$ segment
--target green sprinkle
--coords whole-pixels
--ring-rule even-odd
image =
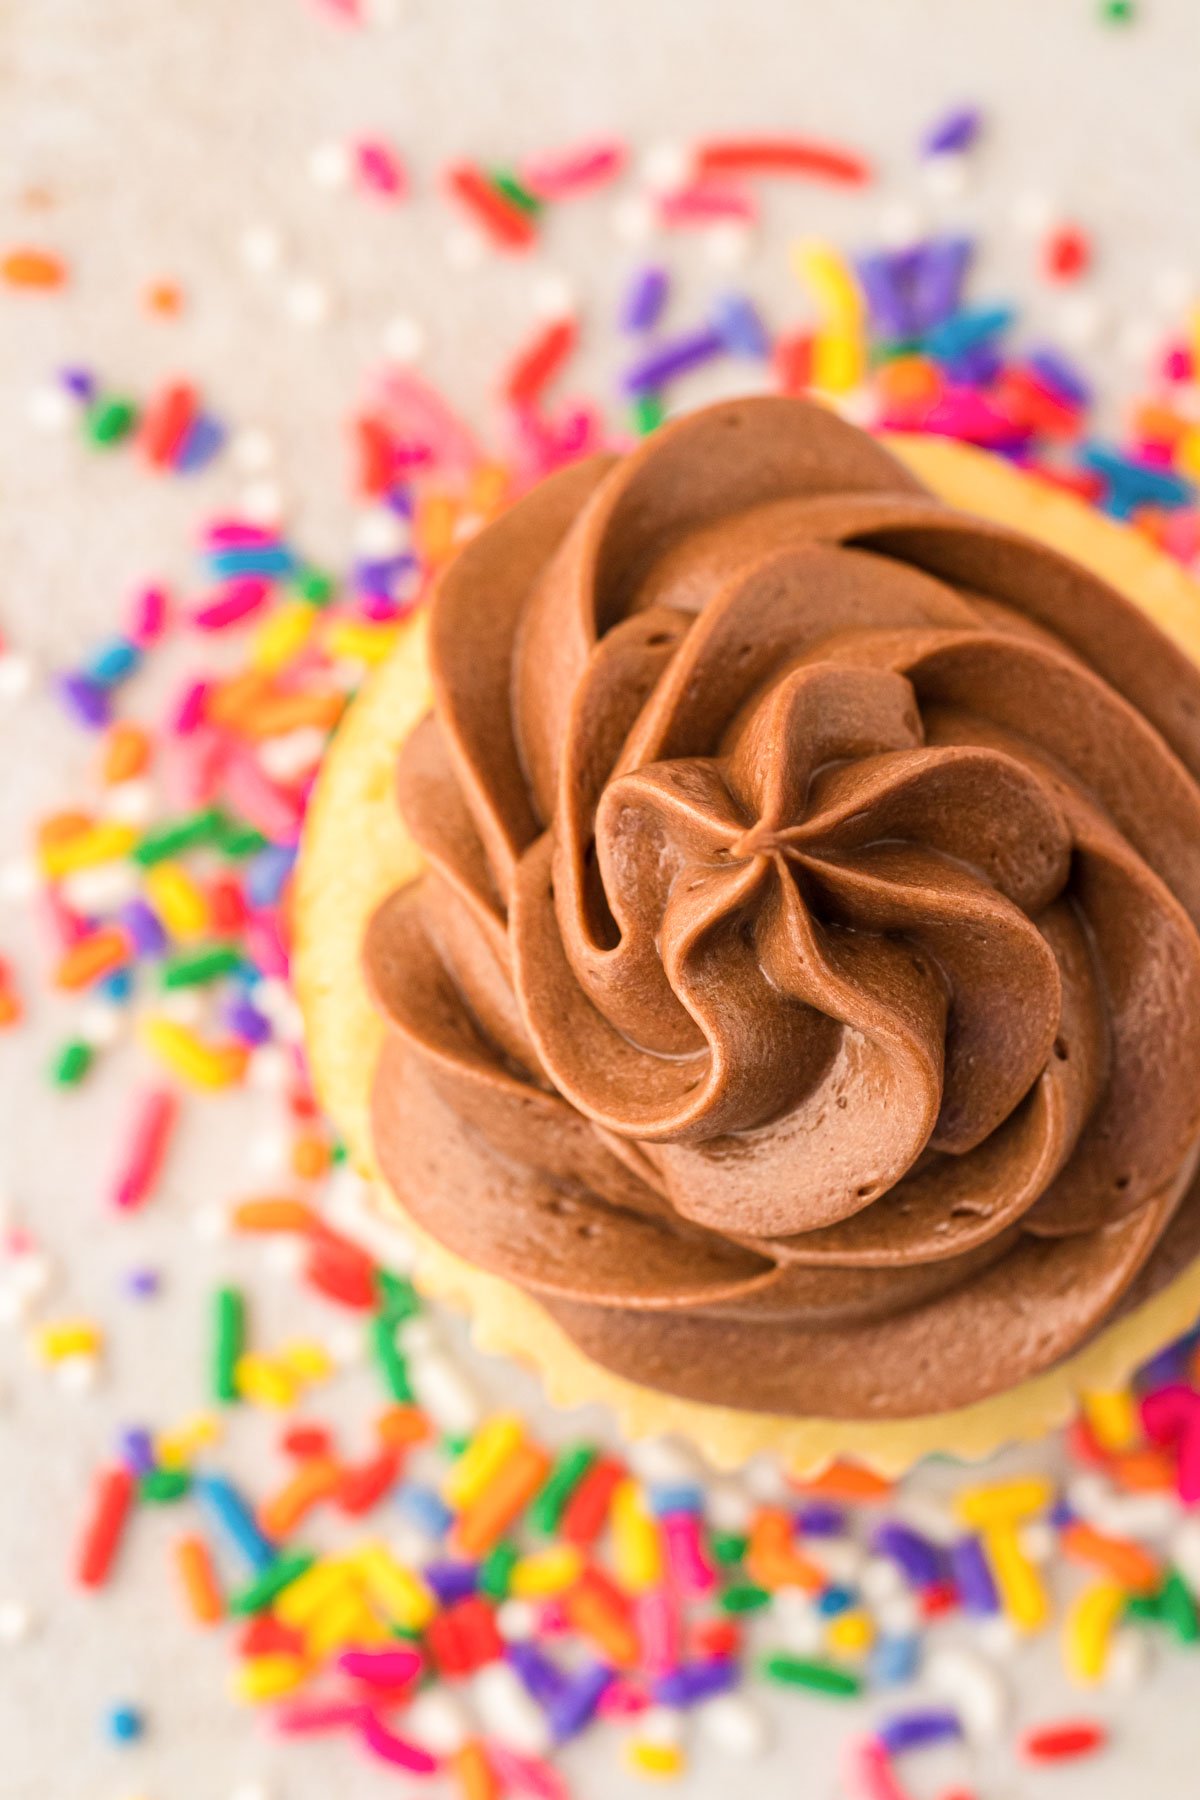
[[[235,1369],[244,1349],[246,1317],[245,1301],[240,1291],[229,1286],[217,1289],[213,1303],[213,1347],[212,1384],[214,1398],[222,1404],[235,1403],[239,1398]]]
[[[340,1140],[336,1140],[330,1147],[330,1161],[332,1166],[340,1166],[347,1161],[348,1153],[346,1145]]]
[[[513,1567],[520,1558],[518,1550],[511,1545],[502,1542],[494,1547],[480,1564],[478,1576],[479,1586],[484,1595],[495,1601],[501,1601],[508,1595]]]
[[[376,1274],[375,1285],[380,1311],[394,1326],[416,1315],[420,1310],[420,1300],[410,1280],[380,1267]]]
[[[838,1697],[854,1697],[862,1691],[863,1681],[854,1673],[830,1663],[779,1652],[768,1655],[763,1661],[762,1670],[767,1678],[783,1685],[811,1690]]]
[[[267,841],[264,835],[251,826],[218,811],[213,828],[211,842],[229,859],[240,860],[255,854],[266,846]]]
[[[749,1540],[745,1534],[735,1533],[716,1533],[711,1536],[710,1545],[713,1556],[718,1564],[728,1567],[742,1562],[747,1552]]]
[[[1137,14],[1133,0],[1103,0],[1100,11],[1102,21],[1111,24],[1122,24],[1131,23]]]
[[[725,1614],[738,1615],[759,1611],[770,1605],[773,1596],[768,1590],[749,1582],[731,1584],[719,1597],[719,1606]]]
[[[140,1477],[138,1487],[139,1497],[144,1501],[155,1504],[167,1504],[180,1500],[191,1490],[191,1477],[186,1469],[164,1467],[150,1470]]]
[[[542,203],[538,197],[516,179],[508,170],[491,170],[490,179],[495,189],[521,211],[530,217],[536,217],[542,212]]]
[[[66,1087],[77,1085],[83,1080],[91,1066],[94,1055],[93,1047],[81,1040],[70,1040],[58,1051],[51,1068],[51,1076],[55,1085]]]
[[[415,1398],[409,1377],[406,1361],[396,1342],[396,1321],[385,1313],[374,1315],[369,1324],[369,1332],[371,1348],[389,1394],[395,1402],[411,1405]]]
[[[210,807],[147,832],[131,852],[131,860],[143,867],[150,867],[199,845],[212,843],[217,837],[223,823],[222,816],[217,808]]]
[[[129,434],[137,419],[136,409],[130,401],[117,397],[98,400],[87,412],[85,424],[87,437],[95,446],[105,446],[117,443]]]
[[[664,411],[663,404],[660,396],[652,391],[645,391],[638,394],[633,404],[633,426],[639,436],[647,435],[657,429],[663,423]]]
[[[194,951],[182,952],[168,959],[161,967],[161,983],[164,989],[172,991],[206,985],[235,972],[242,966],[242,956],[236,945],[229,943],[217,943]]]
[[[331,576],[323,571],[310,567],[302,567],[295,576],[293,584],[300,599],[312,606],[322,608],[328,605],[334,596],[335,584]]]
[[[1125,1617],[1145,1623],[1158,1623],[1162,1617],[1161,1592],[1154,1594],[1132,1594],[1127,1601],[1124,1610]]]
[[[389,1623],[387,1628],[389,1634],[392,1638],[408,1644],[420,1644],[422,1637],[422,1632],[409,1626],[405,1626],[395,1623]]]
[[[454,1434],[443,1434],[440,1440],[440,1447],[444,1455],[449,1459],[456,1459],[461,1456],[471,1441],[470,1436],[466,1436]]]
[[[316,1560],[315,1552],[295,1551],[282,1554],[276,1558],[246,1587],[230,1597],[228,1607],[231,1614],[242,1616],[251,1615],[265,1610],[278,1595],[312,1567]]]
[[[598,1453],[595,1447],[587,1444],[577,1444],[569,1447],[559,1454],[545,1482],[532,1503],[528,1516],[529,1527],[540,1536],[551,1536],[556,1532],[570,1497],[596,1460]]]
[[[1182,1643],[1195,1643],[1200,1640],[1200,1622],[1195,1599],[1178,1571],[1172,1567],[1158,1597],[1159,1615],[1163,1623],[1169,1627]]]

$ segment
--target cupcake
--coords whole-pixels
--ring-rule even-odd
[[[1182,574],[1130,532],[972,450],[915,441],[884,446],[815,404],[774,397],[722,404],[670,424],[629,455],[591,458],[550,477],[466,546],[442,578],[429,616],[351,709],[313,804],[298,886],[298,975],[315,1075],[360,1162],[419,1239],[421,1278],[466,1301],[486,1343],[537,1362],[559,1400],[609,1399],[632,1430],[683,1432],[724,1464],[769,1446],[807,1467],[847,1451],[893,1469],[932,1449],[973,1456],[1063,1419],[1084,1387],[1110,1384],[1194,1319],[1200,1295],[1200,721],[1200,606]]]

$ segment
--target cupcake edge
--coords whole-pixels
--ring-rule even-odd
[[[672,1434],[698,1447],[717,1468],[732,1469],[762,1451],[780,1456],[795,1473],[808,1475],[847,1455],[890,1477],[931,1453],[977,1461],[1008,1444],[1038,1439],[1074,1416],[1081,1392],[1120,1387],[1139,1364],[1191,1326],[1200,1312],[1200,1262],[1057,1366],[1007,1392],[953,1411],[884,1422],[802,1419],[741,1412],[675,1397],[631,1382],[590,1361],[528,1294],[450,1253],[408,1219],[374,1166],[369,1123],[370,1087],[384,1030],[368,997],[358,961],[363,928],[379,900],[419,872],[422,863],[393,802],[396,752],[431,702],[423,618],[406,627],[391,657],[370,679],[350,709],[326,760],[307,819],[295,897],[295,974],[317,1092],[346,1139],[356,1166],[372,1183],[381,1214],[403,1225],[416,1249],[415,1278],[424,1292],[467,1311],[478,1348],[534,1366],[554,1404],[566,1408],[597,1401],[610,1406],[627,1438]],[[1136,533],[979,450],[947,440],[889,435],[885,445],[940,498],[959,509],[1025,532],[1107,579],[1200,664],[1200,591],[1181,568]]]

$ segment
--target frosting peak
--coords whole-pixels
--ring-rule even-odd
[[[624,459],[597,458],[552,477],[464,550],[441,583],[430,628],[436,706],[401,754],[398,801],[430,869],[377,913],[364,951],[373,991],[391,1027],[375,1084],[375,1136],[384,1171],[416,1218],[453,1250],[536,1293],[587,1351],[630,1377],[704,1400],[799,1413],[889,1416],[965,1404],[1054,1362],[1190,1251],[1200,1206],[1185,1198],[1200,1147],[1200,675],[1138,612],[1088,574],[1031,541],[953,512],[932,498],[875,443],[818,407],[794,400],[752,400],[693,414]]]

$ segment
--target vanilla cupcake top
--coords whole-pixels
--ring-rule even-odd
[[[593,1358],[644,1384],[731,1407],[835,1417],[906,1417],[979,1400],[1053,1364],[1200,1250],[1200,1197],[1190,1191],[1200,1141],[1200,674],[1141,614],[1087,572],[1031,541],[946,508],[869,438],[808,402],[763,398],[720,405],[665,428],[630,456],[593,458],[549,479],[466,547],[441,581],[430,624],[435,706],[401,753],[398,801],[429,872],[385,901],[367,932],[365,967],[388,1029],[373,1096],[376,1149],[387,1177],[417,1220],[451,1250],[532,1292]]]

